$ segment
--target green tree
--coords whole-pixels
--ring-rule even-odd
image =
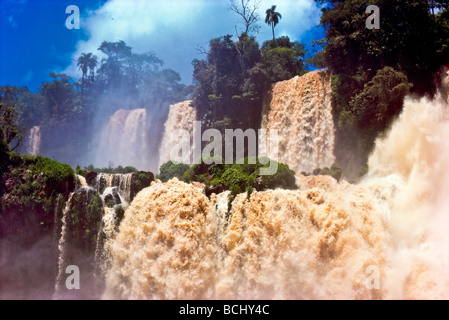
[[[167,162],[161,165],[160,169],[160,173],[156,178],[162,180],[160,181],[166,182],[171,179],[174,178],[181,180],[186,171],[189,169],[189,165],[181,163],[177,163],[170,161]]]
[[[18,148],[23,138],[23,133],[24,129],[20,129],[17,125],[17,114],[15,108],[6,105],[0,102],[0,130],[1,134],[0,136],[2,143],[7,145],[9,150],[13,151]]]
[[[47,115],[47,125],[53,126],[74,118],[77,115],[83,112],[80,102],[79,96],[70,82],[71,78],[64,74],[60,74],[50,73],[50,75],[54,80],[50,82],[43,82],[39,90],[44,100],[45,107],[45,111]]]
[[[305,45],[297,42],[291,42],[289,37],[284,36],[272,41],[266,41],[261,48],[262,54],[262,61],[265,68],[270,77],[271,82],[276,82],[290,79],[297,75],[301,75],[305,73],[305,66],[304,59],[306,52]]]
[[[275,34],[274,29],[279,22],[282,17],[282,16],[280,13],[276,12],[276,5],[273,5],[271,8],[266,10],[266,14],[265,23],[266,23],[272,27],[273,39],[274,42],[275,40]]]
[[[94,74],[94,71],[97,65],[98,61],[97,62],[97,57],[91,53],[84,53],[78,58],[77,63],[77,65],[82,72],[81,84],[81,88],[82,92],[84,92],[86,85],[86,80],[88,76],[88,71],[90,71],[90,77],[92,78]]]
[[[0,87],[0,103],[14,107],[17,114],[17,124],[21,126],[30,127],[40,124],[46,116],[44,100],[42,96],[38,93],[31,93],[27,87],[8,86]]]

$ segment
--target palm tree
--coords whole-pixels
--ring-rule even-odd
[[[83,92],[85,85],[85,81],[88,70],[90,70],[91,76],[97,64],[97,57],[91,53],[87,53],[87,54],[83,53],[78,59],[77,61],[77,65],[82,72],[81,86]]]
[[[275,41],[275,36],[274,29],[277,24],[278,24],[280,19],[282,19],[282,15],[274,10],[276,10],[276,5],[273,5],[270,9],[266,10],[266,14],[265,23],[272,26],[273,37],[273,41]]]

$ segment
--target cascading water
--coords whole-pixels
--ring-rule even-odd
[[[191,106],[191,101],[185,101],[170,106],[170,109],[167,121],[166,120],[164,133],[159,151],[159,167],[166,162],[170,160],[170,153],[173,146],[179,143],[181,138],[177,131],[178,130],[185,130],[190,133],[190,137],[193,137],[193,125],[196,118],[196,109]],[[193,145],[193,141],[190,141],[190,144]]]
[[[64,262],[66,250],[67,232],[67,227],[68,221],[67,216],[70,209],[71,202],[73,197],[74,193],[71,193],[66,203],[63,211],[62,220],[62,224],[61,233],[58,244],[59,255],[58,258],[58,269],[55,287],[55,296],[56,298],[60,289],[63,273],[64,275],[64,268],[65,264]]]
[[[121,203],[126,207],[130,201],[131,197],[131,186],[132,174],[113,174],[99,173],[96,178],[94,186],[99,193],[103,195],[103,200],[107,194],[112,194],[112,188],[117,188],[119,198]]]
[[[335,160],[333,153],[334,149],[334,124],[332,116],[331,95],[331,80],[329,71],[314,71],[300,77],[296,77],[290,80],[276,83],[269,95],[264,102],[262,121],[262,129],[268,130],[273,129],[278,130],[279,140],[279,161],[288,164],[290,168],[298,172],[305,171],[310,172],[316,168],[330,167]]]
[[[407,98],[405,102],[404,111],[385,139],[379,140],[369,162],[370,171],[365,180],[358,185],[352,185],[344,181],[339,184],[328,177],[299,177],[300,190],[294,191],[278,190],[253,193],[248,202],[246,194],[238,195],[233,202],[231,211],[227,212],[227,194],[221,194],[208,199],[197,187],[174,180],[164,183],[156,183],[139,193],[126,212],[118,233],[111,243],[111,267],[107,275],[107,287],[103,298],[152,299],[330,299],[385,299],[448,298],[449,238],[447,231],[449,202],[445,192],[449,186],[449,143],[449,123],[444,114],[448,107],[440,101],[414,100]],[[330,140],[315,139],[319,144],[331,146]],[[321,79],[322,74],[310,75],[309,82]],[[378,282],[370,282],[373,274],[378,276]],[[323,128],[323,132],[332,133],[330,126]],[[322,163],[329,164],[331,157]]]
[[[35,156],[39,154],[40,147],[41,141],[41,131],[39,126],[35,126],[30,129],[30,130],[26,137],[25,142],[25,154]]]
[[[147,113],[145,109],[126,110],[120,109],[112,115],[108,123],[102,131],[99,145],[96,156],[96,165],[106,167],[112,162],[115,166],[122,165],[130,165],[141,169],[145,169],[149,167],[148,160],[146,157],[146,148],[148,136],[147,135],[148,128],[147,121]]]

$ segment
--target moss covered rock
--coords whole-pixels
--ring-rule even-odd
[[[131,202],[137,194],[138,193],[143,189],[149,187],[154,180],[154,174],[150,172],[146,172],[140,171],[132,174],[131,179],[130,196],[129,194],[130,202]]]

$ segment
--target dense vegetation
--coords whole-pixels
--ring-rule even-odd
[[[84,167],[82,171],[80,167],[81,166],[77,166],[77,174],[79,174],[83,175],[88,171],[93,171],[99,173],[120,174],[126,174],[135,172],[139,171],[134,167],[130,166],[123,167],[119,166],[115,168],[111,166],[111,167],[100,168],[96,168],[92,165],[91,165]]]
[[[271,83],[288,79],[305,72],[304,56],[306,52],[303,44],[293,42],[287,37],[281,37],[275,40],[266,41],[260,48],[254,37],[243,34],[234,42],[231,35],[211,40],[209,52],[203,52],[208,55],[206,60],[193,60],[194,72],[193,76],[195,87],[193,95],[193,105],[198,111],[198,117],[208,127],[224,130],[225,127],[230,127],[246,129],[259,127],[262,102],[263,96],[270,87]]]
[[[4,237],[8,235],[20,234],[19,230],[27,230],[29,239],[33,239],[52,230],[54,226],[54,215],[62,211],[63,204],[67,199],[69,192],[74,190],[75,182],[73,169],[69,166],[47,158],[39,157],[20,156],[13,153],[8,157],[8,168],[2,175],[0,187],[0,196],[1,200],[0,209],[2,213],[0,216],[0,235]]]
[[[213,161],[206,161],[202,158],[201,162],[190,167],[181,163],[174,163],[170,161],[161,166],[159,177],[166,181],[175,177],[186,182],[199,182],[205,184],[205,192],[208,196],[213,193],[217,194],[227,190],[231,191],[231,195],[234,196],[240,193],[247,192],[248,196],[255,190],[260,191],[279,188],[288,189],[296,189],[295,178],[295,172],[289,169],[288,165],[277,163],[278,169],[274,175],[260,175],[260,168],[270,167],[270,163],[264,165],[259,161],[268,159],[244,158],[244,164],[235,164],[231,165],[223,164],[222,159],[214,158]]]
[[[368,1],[362,0],[336,1],[316,0],[320,4],[325,4],[320,24],[326,29],[326,38],[315,43],[323,49],[315,55],[314,62],[317,66],[329,68],[333,75],[333,91],[335,106],[334,110],[337,129],[336,154],[338,163],[343,167],[346,174],[355,177],[358,172],[364,172],[368,155],[372,151],[375,139],[386,131],[401,110],[404,96],[410,92],[422,95],[427,94],[432,95],[441,79],[434,79],[440,67],[449,63],[449,49],[447,42],[449,35],[449,2],[445,0],[438,1],[416,0],[390,0]],[[366,29],[365,22],[369,14],[364,13],[369,4],[376,4],[380,10],[380,29]]]

